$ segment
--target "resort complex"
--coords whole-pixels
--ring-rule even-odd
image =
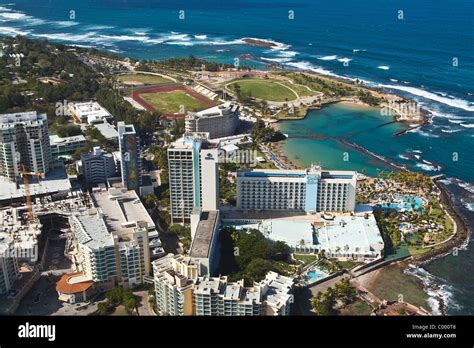
[[[205,67],[208,62],[192,57],[161,62],[126,60],[102,55],[77,47],[64,56],[75,63],[53,68],[61,73],[53,79],[74,102],[61,98],[52,109],[46,100],[37,99],[23,108],[9,107],[0,116],[0,305],[2,313],[77,315],[240,316],[340,315],[392,315],[398,313],[428,314],[427,303],[409,294],[401,301],[396,279],[391,290],[381,289],[371,276],[388,267],[401,267],[438,252],[459,241],[461,227],[437,178],[432,178],[383,162],[395,170],[363,174],[352,160],[342,163],[319,161],[319,151],[314,161],[299,161],[287,155],[287,145],[300,140],[333,141],[362,153],[358,145],[339,135],[327,137],[318,130],[308,129],[308,135],[294,135],[282,120],[302,120],[309,111],[342,101],[383,108],[386,102],[400,99],[357,83],[324,79],[316,75],[277,68],[266,71],[218,64]],[[70,79],[76,78],[91,87],[91,93],[69,93]],[[399,121],[394,118],[371,128],[373,132]],[[76,64],[82,69],[69,75],[61,72]],[[248,45],[271,45],[264,42],[248,39]],[[393,277],[406,278],[402,270]],[[317,163],[335,164],[327,168]]]

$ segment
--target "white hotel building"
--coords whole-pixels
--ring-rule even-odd
[[[207,211],[216,210],[219,202],[218,147],[207,142],[207,133],[184,137],[171,144],[168,149],[169,177],[170,190],[171,212],[172,223],[189,223],[192,211],[196,208],[200,208]]]
[[[350,171],[337,171],[323,170],[319,167],[313,166],[305,170],[237,170],[237,208],[243,210],[304,211],[308,213],[325,212],[352,212],[355,208],[356,182],[356,172]]]

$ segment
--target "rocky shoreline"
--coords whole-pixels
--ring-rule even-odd
[[[444,185],[438,180],[434,180],[435,184],[440,190],[440,202],[447,214],[449,214],[453,220],[455,225],[455,234],[450,240],[440,245],[439,248],[433,248],[428,252],[413,259],[415,264],[422,264],[446,255],[463,245],[469,241],[471,231],[468,223],[461,213],[458,210],[454,201]]]

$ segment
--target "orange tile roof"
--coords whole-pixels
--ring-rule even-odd
[[[81,276],[85,275],[81,272],[77,272],[75,273],[71,273],[63,275],[60,280],[56,284],[56,290],[61,293],[70,294],[80,293],[87,290],[95,283],[91,280],[84,281],[76,283],[71,283],[70,280],[75,277]]]

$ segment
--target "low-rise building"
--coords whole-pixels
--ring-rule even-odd
[[[67,137],[62,138],[56,135],[50,135],[51,154],[52,158],[59,159],[70,159],[71,157],[77,149],[86,146],[86,138],[82,135]]]
[[[264,305],[264,311],[263,315],[276,316],[285,316],[290,315],[291,307],[294,302],[294,296],[292,293],[294,282],[292,278],[283,276],[270,270],[262,281],[254,284],[254,288],[259,288],[262,294]]]
[[[319,214],[274,218],[247,218],[241,215],[238,219],[223,217],[223,223],[233,226],[239,230],[252,229],[258,229],[268,240],[285,242],[295,253],[316,253],[324,251],[325,255],[331,258],[335,258],[341,261],[350,260],[356,260],[360,262],[372,261],[383,257],[384,247],[384,242],[374,216],[371,212],[356,213],[350,214],[338,214],[333,216],[328,220]]]
[[[58,293],[60,301],[67,302],[72,304],[75,303],[86,302],[92,293],[94,289],[94,283],[92,279],[88,277],[82,272],[76,272],[63,275],[60,279],[56,284],[56,290]]]
[[[100,123],[96,123],[92,125],[92,126],[100,132],[104,138],[115,143],[118,143],[118,138],[119,136],[117,131],[115,127],[111,124],[107,122],[104,122]]]
[[[69,113],[81,123],[87,123],[91,125],[98,123],[102,123],[105,121],[109,122],[113,121],[113,116],[104,108],[100,104],[96,102],[91,101],[89,102],[85,102],[71,103],[68,105]]]

